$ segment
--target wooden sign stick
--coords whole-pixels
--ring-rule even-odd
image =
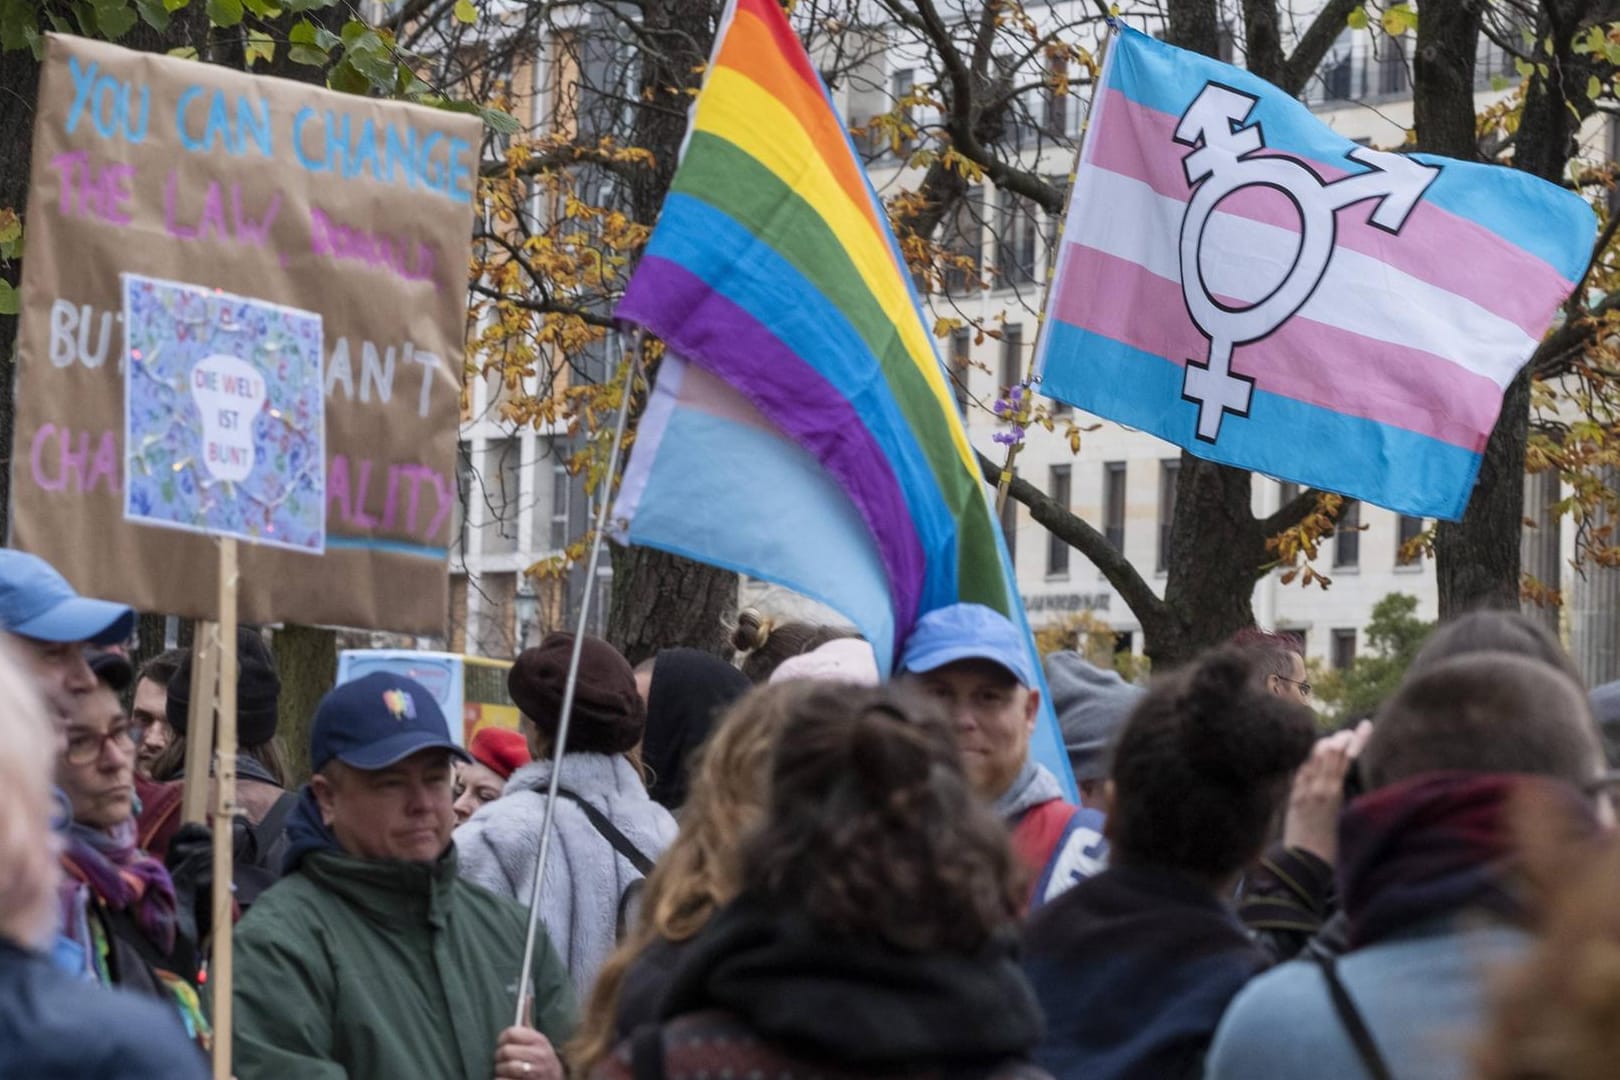
[[[236,806],[237,710],[237,540],[229,535],[220,541],[219,587],[219,644],[217,728],[214,771],[216,800],[213,818],[212,950],[208,985],[212,993],[213,1067],[215,1080],[232,1080],[232,922],[234,823]]]
[[[217,623],[200,622],[195,626],[186,748],[182,816],[183,822],[202,824],[206,822],[209,804],[209,766],[212,759],[214,727],[214,704],[217,694],[219,645]]]

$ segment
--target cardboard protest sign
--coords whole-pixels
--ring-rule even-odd
[[[241,551],[240,617],[442,634],[448,611],[447,556],[457,498],[455,450],[480,123],[472,116],[365,98],[55,34],[47,42],[33,144],[18,355],[11,543],[49,558],[81,591],[151,610],[206,617],[218,606],[214,541],[173,527],[204,528],[252,539]],[[124,310],[123,277],[216,292],[239,304],[229,317],[268,320],[262,329],[300,356],[296,373],[225,348],[201,369],[214,386],[265,392],[269,410],[254,413],[252,452],[273,454],[272,473],[231,479],[248,457],[248,443],[219,429],[194,433],[205,455],[211,434],[220,469],[199,471],[163,439],[125,445],[126,377],[139,376],[130,350],[176,344],[194,328]],[[128,422],[162,423],[151,398],[136,395]],[[310,397],[306,334],[316,333],[319,395]],[[141,462],[177,480],[170,498],[143,473]],[[228,359],[248,360],[266,383],[260,388]]]
[[[125,517],[131,520],[322,554],[325,544],[325,478],[321,316],[212,290],[126,274],[122,314],[125,328]]]

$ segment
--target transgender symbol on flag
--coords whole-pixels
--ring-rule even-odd
[[[1199,405],[1197,439],[1215,443],[1226,413],[1247,417],[1254,379],[1231,371],[1233,348],[1268,337],[1303,308],[1325,275],[1335,251],[1337,211],[1372,200],[1369,224],[1395,235],[1442,169],[1401,155],[1357,147],[1346,156],[1370,169],[1326,184],[1308,164],[1276,152],[1260,155],[1266,144],[1260,123],[1240,128],[1260,99],[1212,81],[1207,83],[1182,116],[1173,136],[1176,143],[1196,147],[1182,159],[1187,181],[1196,189],[1185,210],[1180,235],[1180,272],[1182,292],[1192,320],[1210,343],[1207,362],[1188,359],[1183,381],[1182,398]],[[1206,228],[1220,203],[1241,189],[1258,186],[1274,189],[1291,201],[1301,226],[1290,268],[1269,294],[1247,306],[1230,306],[1218,297],[1202,260]]]

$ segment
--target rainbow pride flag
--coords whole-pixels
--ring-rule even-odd
[[[616,314],[660,336],[672,350],[735,387],[772,423],[820,461],[852,501],[876,542],[889,583],[897,640],[902,642],[919,613],[961,600],[1011,612],[1018,599],[1009,589],[981,475],[896,243],[825,90],[781,10],[770,0],[735,0],[729,5],[677,172],[658,224]]]
[[[1429,156],[1383,153],[1358,145],[1324,125],[1303,104],[1252,74],[1121,28],[1104,64],[1058,255],[1058,268],[1035,359],[1042,392],[1109,419],[1150,432],[1203,457],[1355,497],[1411,515],[1458,519],[1466,507],[1504,393],[1584,270],[1596,232],[1593,210],[1578,196],[1518,170]]]
[[[663,212],[616,314],[663,339],[670,351],[643,419],[614,511],[616,536],[770,580],[823,601],[848,616],[874,646],[881,666],[890,670],[918,616],[962,600],[988,605],[1023,626],[1032,656],[1035,649],[1007,553],[977,463],[898,246],[821,79],[774,0],[730,0]],[[1031,752],[1074,790],[1055,719],[1047,705]]]

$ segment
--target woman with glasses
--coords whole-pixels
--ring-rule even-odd
[[[199,967],[196,944],[180,923],[175,887],[164,865],[137,847],[134,786],[136,749],[130,723],[114,690],[103,682],[68,705],[56,766],[56,779],[71,808],[72,820],[65,831],[59,899],[61,934],[56,953],[59,962],[90,981],[137,991],[174,1004],[192,1037],[205,1040],[207,1032],[196,991]]]

